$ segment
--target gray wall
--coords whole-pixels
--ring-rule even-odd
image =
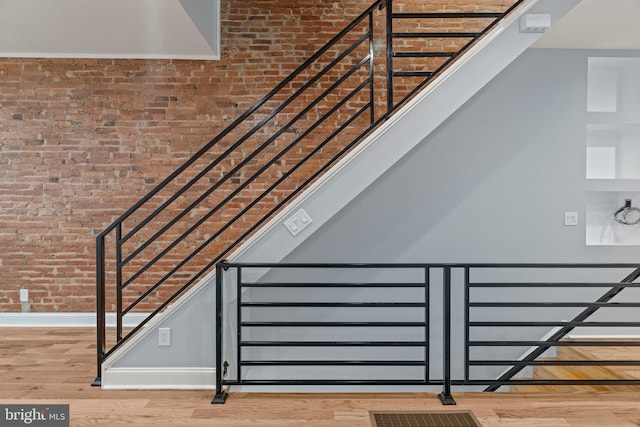
[[[180,308],[165,319],[160,327],[170,328],[171,346],[158,346],[158,328],[144,336],[142,340],[126,352],[113,366],[118,367],[144,367],[148,368],[177,367],[194,368],[211,367],[215,366],[215,332],[213,328],[215,321],[215,298],[213,285],[201,289]]]
[[[319,261],[545,262],[639,262],[639,246],[585,246],[585,213],[586,193],[585,166],[587,57],[596,51],[529,49],[431,135],[289,256],[287,261]],[[578,211],[580,224],[576,227],[563,226],[564,211]]]

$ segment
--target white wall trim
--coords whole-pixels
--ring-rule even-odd
[[[147,54],[139,53],[133,53],[129,54],[121,53],[89,53],[67,52],[0,52],[0,57],[13,58],[42,58],[47,59],[51,58],[56,59],[122,59],[138,59],[161,60],[191,60],[214,61],[220,60],[220,54],[215,54],[206,55],[204,54],[195,55],[181,54],[171,54],[151,53]]]
[[[605,329],[598,334],[582,332],[574,333],[567,335],[565,339],[584,340],[636,340],[640,339],[640,334],[637,333],[638,328],[633,328],[635,333],[624,334],[620,334],[620,328],[600,328],[598,329]],[[612,333],[607,334],[606,331],[610,331]]]
[[[197,367],[191,368],[115,368],[103,369],[102,380],[102,389],[154,389],[207,390],[215,390],[215,378],[216,372],[215,368]]]
[[[80,313],[0,313],[0,327],[96,327],[96,313]],[[126,315],[123,319],[123,326],[128,327],[135,327],[147,317],[149,313],[133,313]],[[116,317],[115,313],[107,313],[106,318],[107,327],[115,327],[116,323]]]

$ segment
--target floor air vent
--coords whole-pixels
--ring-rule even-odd
[[[471,412],[467,411],[433,411],[429,412],[371,412],[372,427],[483,427],[475,418]]]

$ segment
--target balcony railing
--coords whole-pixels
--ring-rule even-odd
[[[638,264],[333,264],[233,263],[221,262],[216,265],[216,393],[213,403],[225,403],[228,386],[347,386],[435,386],[443,388],[439,397],[444,404],[453,404],[452,387],[483,387],[486,392],[513,385],[640,385],[640,378],[629,378],[535,379],[524,368],[563,366],[595,367],[640,366],[640,358],[589,360],[555,360],[553,351],[561,347],[639,347],[640,325],[640,269]]]

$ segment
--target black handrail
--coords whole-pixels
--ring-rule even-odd
[[[104,360],[201,277],[311,183],[326,171],[430,81],[525,0],[515,0],[511,7],[502,12],[393,13],[391,0],[377,0],[276,86],[106,228],[96,238],[97,346],[97,377],[94,384],[100,384],[101,367]],[[190,277],[179,280],[173,293],[154,305],[148,317],[127,333],[123,334],[123,316],[138,308],[168,280],[172,279],[223,234],[323,149],[357,125],[356,137],[342,141],[337,153],[326,160],[271,207],[265,215],[258,215],[255,221],[214,256],[189,270]],[[195,243],[193,251],[159,271],[158,265],[216,214],[220,214],[234,198],[258,182],[269,169],[343,108],[349,108],[349,118],[336,120],[335,128],[329,128],[329,136],[323,139],[288,170],[239,210],[226,224],[219,227],[201,243]],[[222,163],[243,148],[251,138],[255,138],[282,114],[302,101],[304,94],[337,70],[342,63],[353,56],[352,63],[332,81],[323,85],[319,94],[292,113],[292,118],[277,126],[277,130],[246,153],[241,153],[241,161],[235,164],[203,192],[192,199],[155,230],[146,231],[146,227],[159,221],[159,214],[166,212],[209,173],[218,169]],[[281,137],[345,85],[360,74],[360,70],[366,71],[367,77],[349,87],[349,93],[333,103],[312,125],[261,165],[243,182],[234,182],[234,177],[254,162]],[[490,21],[482,31],[464,32],[393,32],[393,19],[482,19]],[[432,51],[402,52],[394,51],[393,40],[405,37],[464,38],[465,45],[456,52]],[[116,321],[115,343],[108,349],[106,317],[107,296],[106,276],[114,272]],[[442,63],[434,70],[407,71],[394,69],[393,57],[418,59],[443,58]],[[385,92],[374,88],[383,80],[375,77],[375,55],[386,54],[386,109],[377,114],[376,98]],[[398,103],[393,98],[394,78],[407,76],[421,79]],[[192,213],[230,184],[238,184],[235,190],[222,193],[221,201],[191,223],[186,222]],[[380,29],[374,23],[378,13],[385,15],[386,51],[378,54],[374,48],[374,32]],[[107,238],[115,231],[114,269],[107,268]],[[181,178],[185,183],[151,207],[149,202]],[[193,177],[186,173],[219,146],[221,154],[193,172]],[[130,286],[138,283],[150,272],[161,277],[144,284],[145,290],[130,291]],[[222,143],[246,123],[250,124],[247,131],[227,144]],[[135,221],[131,218],[144,207],[150,211],[144,218]],[[263,115],[253,118],[272,101],[279,103]],[[369,98],[356,106],[348,105],[356,96]],[[366,112],[370,115],[366,125],[358,124]],[[293,92],[280,102],[284,89]],[[172,234],[175,225],[187,230]],[[144,251],[158,251],[142,258]],[[133,221],[124,230],[125,221]],[[334,55],[322,62],[325,55]],[[365,47],[367,54],[359,54]]]

